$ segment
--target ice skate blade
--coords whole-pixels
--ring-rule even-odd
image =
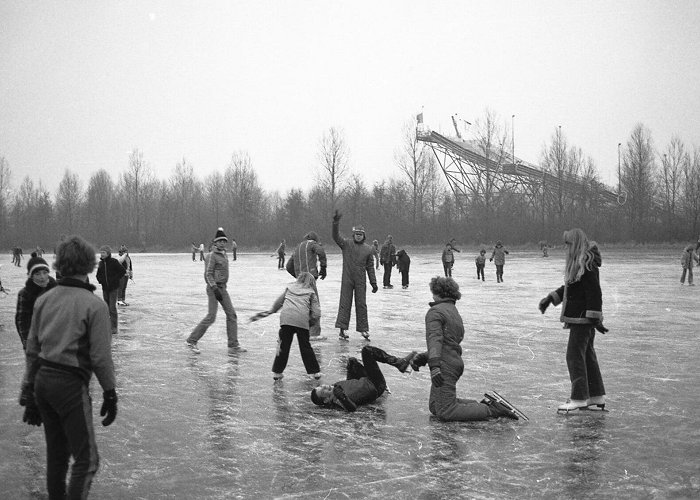
[[[496,391],[492,391],[485,394],[484,395],[487,399],[496,401],[504,405],[509,408],[517,418],[528,422],[529,419],[524,413],[508,401]]]
[[[581,415],[601,413],[607,413],[610,411],[601,406],[597,405],[593,405],[589,407],[583,407],[567,410],[558,409],[556,414],[569,415]]]

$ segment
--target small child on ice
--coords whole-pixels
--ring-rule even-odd
[[[477,273],[477,281],[480,277],[482,281],[485,281],[484,274],[485,263],[486,259],[485,256],[486,250],[482,248],[479,255],[476,257],[475,261]]]
[[[300,352],[307,373],[317,379],[321,377],[320,368],[314,352],[310,344],[309,333],[310,326],[319,320],[321,315],[320,305],[314,289],[315,285],[315,279],[309,272],[301,272],[295,282],[289,285],[283,294],[279,296],[269,311],[259,313],[252,317],[250,321],[256,321],[276,312],[281,309],[280,318],[280,326],[277,350],[272,369],[274,380],[279,380],[283,378],[283,372],[287,364],[291,345],[295,332],[297,336]]]
[[[681,284],[684,284],[687,273],[688,278],[688,282],[689,286],[693,286],[693,269],[694,261],[700,263],[698,256],[694,251],[695,245],[690,244],[685,248],[681,258],[681,263],[683,271],[680,280]]]

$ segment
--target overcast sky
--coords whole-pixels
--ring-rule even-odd
[[[496,1],[220,1],[50,1],[0,0],[0,153],[10,164],[15,188],[26,175],[54,192],[66,169],[78,173],[85,187],[92,173],[104,167],[116,177],[127,168],[129,150],[139,148],[159,179],[168,177],[184,156],[201,179],[214,170],[224,171],[234,151],[247,150],[264,189],[286,191],[292,187],[308,188],[314,182],[319,138],[331,125],[343,130],[351,153],[351,168],[369,182],[400,175],[393,159],[403,124],[422,110],[428,127],[453,135],[450,117],[455,113],[472,124],[489,107],[508,128],[514,123],[516,156],[537,164],[543,147],[560,124],[567,139],[594,159],[604,182],[616,185],[617,143],[625,143],[636,122],[649,127],[657,149],[663,149],[676,134],[689,146],[700,146],[700,1]]]

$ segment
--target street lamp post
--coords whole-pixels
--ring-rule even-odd
[[[618,194],[620,194],[621,190],[621,143],[618,143]]]

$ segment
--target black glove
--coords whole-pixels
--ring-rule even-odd
[[[334,213],[333,220],[335,222],[339,222],[342,216],[343,215],[336,209]]]
[[[103,403],[100,412],[100,416],[106,416],[102,421],[102,426],[108,426],[115,420],[117,413],[117,395],[115,389],[111,389],[103,393]]]
[[[325,266],[320,268],[319,278],[322,280],[323,280],[326,278],[327,274],[326,268]]]
[[[217,286],[213,288],[213,292],[216,299],[220,302],[223,300],[223,296],[221,291],[218,286]]]
[[[602,334],[604,334],[608,332],[609,330],[599,321],[598,321],[593,325],[595,329],[596,330]]]
[[[376,293],[378,290],[378,286],[376,284],[372,284],[372,293]]]
[[[439,367],[434,367],[430,369],[432,384],[436,387],[440,387],[444,384],[444,379],[441,372],[441,368]]]
[[[33,393],[28,393],[23,402],[24,402],[25,410],[23,416],[23,422],[35,426],[41,426],[42,422],[41,416],[35,402],[35,397],[34,399]],[[21,400],[20,404],[22,404],[22,398]]]
[[[552,299],[548,294],[546,297],[541,300],[538,307],[542,314],[544,314],[549,305],[552,303]]]

